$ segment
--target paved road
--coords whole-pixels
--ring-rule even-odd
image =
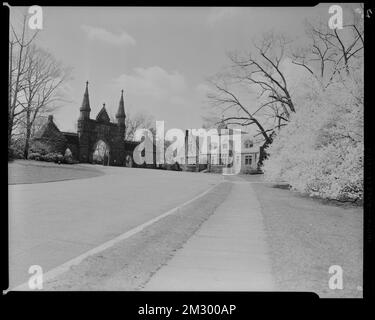
[[[271,267],[260,205],[254,192],[252,185],[247,181],[240,178],[232,177],[233,187],[224,201],[201,227],[186,243],[165,266],[156,272],[143,290],[151,291],[155,290],[178,291],[269,291],[275,290],[271,271]]]
[[[45,272],[151,219],[192,198],[220,181],[222,177],[217,175],[199,174],[183,172],[107,167],[101,167],[105,175],[86,179],[72,180],[45,183],[14,185],[9,185],[10,284],[11,288],[24,282],[29,278],[28,270],[31,265],[40,265]]]

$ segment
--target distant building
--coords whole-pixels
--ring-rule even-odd
[[[241,133],[241,154],[235,154],[235,158],[240,156],[241,162],[241,173],[253,173],[258,171],[258,164],[260,156],[260,145],[255,143],[253,136],[248,133]]]
[[[60,131],[54,122],[52,114],[48,117],[48,121],[35,136],[33,142],[39,142],[49,149],[49,152],[54,152],[69,156],[82,163],[98,163],[106,165],[136,167],[179,169],[190,171],[201,171],[206,169],[210,172],[227,173],[252,173],[257,171],[260,154],[260,147],[256,145],[252,136],[248,133],[227,128],[225,124],[220,124],[217,128],[213,128],[217,134],[205,141],[207,148],[201,147],[202,139],[197,145],[198,137],[192,135],[191,130],[186,130],[184,146],[179,147],[184,149],[183,156],[177,159],[177,164],[156,165],[156,146],[155,137],[151,140],[152,150],[144,150],[140,156],[152,159],[150,163],[140,165],[134,164],[133,151],[140,142],[130,141],[125,140],[125,133],[126,129],[125,122],[126,117],[124,103],[123,90],[121,94],[118,109],[116,115],[116,122],[112,124],[104,103],[95,120],[90,118],[91,111],[87,81],[80,112],[77,133],[64,132]],[[234,137],[240,132],[241,134],[240,146],[236,145]]]
[[[48,121],[36,135],[32,142],[38,142],[44,145],[52,152],[60,153],[63,155],[69,154],[73,159],[83,163],[100,163],[105,165],[126,166],[133,167],[133,150],[140,142],[128,141],[125,140],[125,133],[126,129],[125,122],[126,118],[124,104],[123,92],[122,90],[116,117],[116,123],[112,123],[104,105],[97,115],[95,120],[90,118],[91,109],[90,105],[88,87],[88,82],[87,82],[82,104],[80,108],[80,115],[78,121],[78,128],[77,133],[61,132],[54,122],[52,114],[48,117]]]
[[[185,154],[177,160],[180,164],[185,164],[183,169],[190,171],[201,171],[206,169],[210,172],[226,173],[254,173],[258,172],[258,166],[260,155],[260,145],[256,143],[252,135],[243,131],[236,131],[233,129],[229,129],[224,125],[220,125],[216,128],[217,136],[203,142],[203,138],[199,139],[199,147],[197,148],[198,141],[196,136],[193,136],[191,130],[186,130],[185,137]],[[236,146],[234,136],[239,133],[241,134],[240,142],[240,146]],[[205,142],[208,145],[206,151],[202,146]]]

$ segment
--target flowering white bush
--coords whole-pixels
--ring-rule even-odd
[[[267,150],[269,157],[264,163],[263,169],[267,180],[272,181],[283,181],[289,183],[293,189],[318,197],[342,200],[352,200],[362,199],[363,195],[363,79],[362,68],[358,68],[344,79],[340,79],[325,88],[316,81],[309,80],[309,86],[300,86],[304,92],[300,92],[296,98],[296,113],[292,115],[288,125],[281,129],[270,146]]]

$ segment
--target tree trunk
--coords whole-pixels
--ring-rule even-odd
[[[8,114],[8,150],[11,146],[12,131],[13,123],[13,118],[11,114]]]
[[[26,115],[26,133],[24,149],[24,158],[27,159],[28,157],[30,141],[31,133],[30,116],[30,112],[31,111],[27,110]]]

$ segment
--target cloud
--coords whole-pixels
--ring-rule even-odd
[[[236,8],[226,7],[224,8],[212,8],[212,9],[209,14],[207,20],[207,22],[210,27],[214,27],[216,25],[220,22],[224,20],[230,19],[237,15],[238,11]]]
[[[95,40],[105,42],[109,44],[117,46],[126,45],[135,45],[136,43],[135,39],[127,33],[124,31],[119,34],[116,34],[109,31],[103,28],[90,26],[88,25],[82,25],[81,27],[82,29],[87,35],[90,40]]]
[[[156,120],[164,120],[167,128],[178,128],[199,127],[201,124],[201,119],[200,100],[197,95],[197,91],[189,86],[184,75],[177,71],[168,71],[158,66],[134,68],[130,73],[121,75],[115,79],[114,86],[117,90],[124,89],[125,95],[126,106],[132,106],[128,110],[132,109],[146,113],[154,116]]]
[[[131,75],[123,74],[116,79],[117,84],[123,86],[126,92],[136,95],[148,96],[158,100],[174,97],[185,93],[187,89],[186,82],[184,76],[177,72],[169,73],[157,65],[149,68],[135,68]]]

